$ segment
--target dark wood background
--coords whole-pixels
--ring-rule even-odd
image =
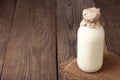
[[[76,36],[80,21],[82,20],[81,13],[83,9],[95,6],[101,8],[102,15],[102,19],[105,23],[105,26],[104,26],[106,34],[106,42],[108,49],[114,52],[119,55],[120,55],[120,7],[120,1],[118,0],[0,0],[0,79],[3,80],[67,80],[65,76],[61,71],[59,64],[65,61],[76,57],[76,48],[77,40],[76,42],[77,37]]]

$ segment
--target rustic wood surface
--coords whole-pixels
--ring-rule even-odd
[[[15,8],[15,4],[16,6],[15,1],[16,0],[11,0],[9,3],[9,0],[0,0],[0,74],[2,74],[3,67],[6,54],[7,46],[9,39],[9,35],[10,31],[13,21],[14,14]]]
[[[120,41],[119,34],[120,34],[119,30],[120,30],[119,26],[120,16],[119,17],[120,9],[120,5],[119,7],[120,1],[118,0],[105,1],[97,0],[0,0],[0,79],[3,80],[67,80],[67,79],[64,74],[62,74],[59,64],[76,57],[77,32],[79,25],[79,24],[82,19],[81,13],[84,8],[86,8],[96,6],[100,7],[102,10],[103,16],[105,16],[101,19],[104,20],[106,24],[106,25],[105,29],[107,38],[106,36],[107,45],[108,49],[113,51],[118,54],[120,54],[120,46],[119,39]],[[110,13],[107,15],[108,11]]]
[[[2,75],[1,76],[1,80],[57,80],[56,67],[56,43],[55,28],[55,1],[53,0],[50,1],[46,0],[40,0],[42,1],[36,0],[18,0],[16,4],[16,10],[14,16],[14,18],[10,34],[7,48],[6,52],[5,61],[3,67]],[[1,34],[6,34],[5,32]],[[10,7],[12,4],[9,6]]]

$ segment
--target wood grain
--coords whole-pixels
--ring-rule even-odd
[[[2,74],[1,80],[56,80],[56,45],[55,26],[55,1],[53,0],[17,0],[17,4],[15,13],[14,18],[14,20],[12,28],[10,35],[10,38],[8,44],[6,56]]]
[[[120,56],[120,35],[119,37],[120,33],[120,15],[119,17],[120,13],[120,1],[118,0],[105,0],[107,1],[101,0],[94,0],[96,4],[96,6],[101,8],[102,16],[102,18],[106,25],[105,24],[106,39],[108,50],[113,51],[115,53],[119,54]]]
[[[79,26],[79,24],[82,18],[81,15],[82,10],[85,8],[92,7],[96,5],[94,4],[93,0],[57,0],[57,43],[58,59],[58,65],[59,73],[58,71],[59,76],[59,80],[67,80],[65,76],[61,74],[63,73],[61,71],[59,65],[59,64],[69,59],[76,57],[76,42],[77,42],[76,40],[77,30]]]
[[[31,54],[32,52],[31,56],[33,60],[32,59],[32,63],[34,63],[34,65],[30,64],[33,66],[31,67],[34,71],[36,70],[33,80],[57,80],[57,73],[56,69],[57,71],[56,62],[56,39],[55,22],[55,0],[35,0],[37,1],[32,0],[33,2],[32,1],[33,6],[32,11],[32,19],[31,24],[32,22],[31,32],[32,42],[31,40],[32,47]],[[37,69],[40,71],[39,73],[37,70]],[[36,78],[36,77],[40,77],[41,78]]]
[[[4,64],[4,60],[6,53],[7,46],[9,38],[9,34],[12,24],[14,14],[15,8],[15,4],[16,0],[10,0],[12,1],[6,0],[0,0],[0,77],[1,75],[2,69]]]

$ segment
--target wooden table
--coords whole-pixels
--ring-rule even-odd
[[[109,50],[113,51],[118,54],[120,54],[120,35],[120,26],[120,15],[120,1],[118,0],[85,0],[0,0],[0,76],[1,80],[67,80],[65,76],[62,74],[60,69],[59,64],[64,62],[65,61],[76,57],[76,38],[77,30],[79,26],[79,24],[82,18],[81,15],[82,10],[89,7],[96,6],[100,7],[102,10],[103,15],[102,19],[104,20],[106,24],[105,28],[106,34],[106,42]]]

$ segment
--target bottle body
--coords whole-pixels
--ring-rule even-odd
[[[105,35],[104,30],[102,26],[101,27],[91,28],[83,26],[79,27],[77,35],[77,61],[78,67],[82,70],[86,72],[95,72],[99,70],[102,66],[103,62],[103,57],[104,43],[104,39]]]

